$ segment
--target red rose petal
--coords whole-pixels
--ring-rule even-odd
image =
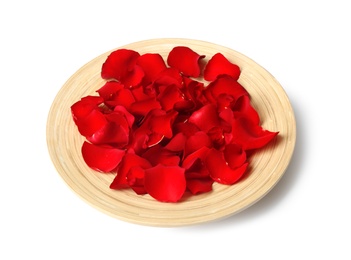
[[[186,189],[186,181],[184,172],[184,168],[177,166],[164,166],[160,164],[156,166],[145,170],[145,190],[154,198],[159,201],[164,202],[175,202],[179,201],[182,197]]]
[[[130,107],[135,101],[134,95],[132,93],[130,89],[123,88],[119,90],[110,98],[110,99],[106,101],[106,104],[113,107],[118,105],[123,106],[127,108],[131,108]]]
[[[233,128],[232,135],[232,141],[242,146],[243,150],[257,149],[262,147],[269,143],[279,132],[272,132],[264,129],[259,125],[254,123],[249,119],[245,117],[240,117],[233,120],[232,130]]]
[[[153,83],[157,86],[164,86],[175,85],[180,87],[182,85],[183,79],[178,69],[169,67],[167,68],[161,72],[159,74]]]
[[[198,54],[188,47],[182,46],[177,46],[172,49],[169,54],[167,60],[168,65],[171,67],[179,69],[184,75],[192,77],[198,77],[200,74],[201,70],[199,65],[199,61],[206,56]]]
[[[136,61],[140,55],[138,52],[132,50],[124,49],[118,49],[118,50],[111,52],[102,66],[101,73],[101,77],[104,79],[114,79],[123,83],[126,87],[135,86],[139,84],[144,76],[144,73],[140,66],[136,65]]]
[[[223,76],[219,77],[214,81],[209,84],[204,91],[204,93],[207,99],[212,103],[216,103],[218,98],[221,94],[226,94],[232,97],[235,101],[244,95],[249,95],[245,88],[238,82],[236,80],[229,76]]]
[[[144,186],[145,169],[139,166],[135,166],[130,169],[127,175],[127,178],[129,186],[133,189],[136,194],[141,195],[145,194],[147,193]]]
[[[202,130],[206,132],[212,128],[220,125],[220,119],[217,112],[216,106],[212,104],[209,104],[202,107],[196,111],[190,116],[189,121],[191,123],[192,123]]]
[[[170,141],[165,147],[167,150],[175,152],[183,151],[185,146],[186,138],[186,137],[183,133],[179,133],[175,135],[174,136]]]
[[[105,102],[112,99],[116,94],[118,91],[124,88],[124,85],[119,82],[113,81],[108,81],[110,82],[106,82],[101,88],[96,91],[104,100]]]
[[[168,166],[175,166],[179,165],[180,159],[180,158],[177,152],[174,152],[169,150],[165,148],[160,145],[156,145],[151,147],[143,154],[142,153],[142,157],[146,159],[154,166],[160,164]]]
[[[209,137],[205,132],[201,131],[197,132],[193,135],[189,137],[188,138],[185,143],[184,154],[185,157],[190,154],[203,147],[211,147],[212,145],[211,139]]]
[[[134,167],[140,167],[143,169],[151,168],[152,166],[149,162],[149,161],[133,153],[126,153],[122,160],[121,161],[117,170],[117,174],[110,186],[111,189],[120,189],[127,188],[131,185],[128,183],[128,179],[127,176],[130,170]]]
[[[234,184],[240,179],[247,169],[248,163],[245,163],[240,166],[236,168],[231,168],[225,160],[225,159],[222,152],[212,148],[208,153],[205,163],[210,173],[211,178],[215,181],[222,184]]]
[[[146,116],[149,112],[150,111],[154,109],[160,109],[161,107],[160,103],[154,98],[150,98],[143,100],[134,102],[130,107],[129,110],[133,115]]]
[[[136,61],[136,64],[140,66],[144,72],[145,76],[144,80],[145,84],[153,82],[162,71],[166,69],[166,65],[161,55],[157,53],[149,53],[141,55]]]
[[[242,147],[236,144],[230,144],[226,146],[223,152],[224,157],[226,162],[227,162],[229,167],[234,169],[235,168],[239,167],[245,163],[246,161],[246,154]]]
[[[234,111],[242,113],[242,115],[250,119],[254,124],[258,124],[260,123],[260,119],[258,114],[257,112],[252,106],[250,102],[250,97],[248,96],[241,96],[236,102],[232,109]]]
[[[182,93],[177,86],[173,85],[168,85],[157,97],[157,99],[160,103],[163,110],[167,111],[173,109],[175,104],[178,102],[184,101],[183,95]]]
[[[207,192],[212,191],[212,186],[214,182],[214,180],[208,177],[207,178],[193,179],[187,179],[187,189],[194,195],[203,193]]]
[[[125,151],[107,146],[99,146],[85,142],[84,142],[82,146],[82,152],[83,158],[87,165],[91,168],[98,171],[103,172],[110,172],[116,168],[122,159],[125,154]]]
[[[232,77],[232,78],[236,80],[239,78],[240,74],[240,69],[237,65],[230,62],[224,55],[220,53],[216,53],[208,62],[204,70],[204,79],[208,81],[214,81],[218,76],[223,75],[228,75]]]

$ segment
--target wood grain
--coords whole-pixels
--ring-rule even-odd
[[[228,186],[215,183],[212,192],[190,197],[180,203],[163,203],[156,201],[148,195],[142,196],[137,195],[131,190],[118,191],[109,189],[109,185],[114,178],[114,174],[101,174],[90,169],[83,160],[81,154],[81,148],[84,138],[80,136],[71,117],[70,106],[84,96],[89,95],[96,95],[95,91],[103,85],[104,81],[100,78],[101,65],[112,50],[105,53],[89,62],[72,75],[60,90],[55,99],[50,109],[47,121],[47,142],[49,154],[58,172],[71,189],[84,200],[101,211],[121,220],[141,225],[171,227],[198,224],[225,218],[241,211],[252,205],[268,193],[277,183],[287,169],[293,153],[296,137],[296,125],[293,110],[285,91],[273,76],[262,67],[244,55],[226,47],[207,42],[187,39],[155,39],[128,44],[117,48],[127,48],[135,50],[141,53],[160,53],[164,58],[172,48],[179,45],[187,46],[208,59],[214,54],[219,52],[241,67],[242,73],[239,81],[250,93],[253,105],[258,111],[262,120],[262,126],[272,131],[279,131],[278,137],[266,147],[256,152],[251,158],[248,172],[243,180],[233,186]]]

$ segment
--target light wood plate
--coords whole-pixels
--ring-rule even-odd
[[[249,58],[231,49],[208,42],[186,39],[156,39],[133,43],[119,47],[132,49],[141,53],[159,53],[165,58],[174,46],[187,46],[208,59],[214,54],[219,52],[241,67],[242,71],[239,81],[250,93],[253,106],[256,108],[262,120],[261,124],[265,128],[272,131],[279,131],[279,135],[269,145],[258,151],[250,158],[250,166],[246,175],[241,181],[234,185],[229,186],[215,183],[212,192],[190,197],[180,203],[164,203],[156,201],[148,195],[141,196],[136,194],[131,190],[116,191],[110,189],[109,185],[114,178],[114,174],[103,174],[91,170],[82,159],[81,148],[84,138],[79,134],[71,116],[70,108],[72,104],[87,95],[96,95],[95,91],[103,85],[104,81],[100,76],[101,66],[112,50],[92,60],[77,71],[64,85],[56,96],[49,112],[47,123],[47,139],[48,149],[52,160],[59,174],[74,192],[91,205],[104,212],[121,220],[141,225],[171,227],[198,224],[216,220],[230,216],[243,210],[252,205],[269,192],[278,182],[287,168],[293,153],[296,137],[296,126],[293,110],[286,94],[282,87],[272,75],[259,65]]]

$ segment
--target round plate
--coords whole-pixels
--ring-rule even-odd
[[[72,118],[70,109],[71,105],[86,95],[96,95],[95,91],[103,85],[105,81],[100,77],[101,66],[112,50],[94,59],[82,67],[66,82],[57,95],[51,107],[47,122],[47,140],[49,153],[58,172],[69,186],[83,199],[98,209],[121,220],[142,225],[171,227],[203,223],[230,216],[241,211],[255,203],[271,190],[283,175],[289,163],[293,153],[296,136],[296,127],[294,115],[290,102],[284,90],[274,77],[263,68],[247,57],[231,49],[211,43],[196,40],[182,39],[156,39],[133,43],[119,47],[132,49],[141,53],[159,53],[165,58],[174,46],[187,46],[208,59],[218,51],[227,57],[230,61],[239,65],[242,71],[239,81],[250,93],[252,105],[256,108],[261,118],[261,125],[266,129],[272,131],[279,131],[279,135],[268,145],[254,153],[250,158],[250,166],[244,178],[236,184],[230,186],[214,183],[212,192],[192,196],[183,201],[176,203],[166,203],[158,202],[148,195],[137,195],[131,190],[113,190],[108,187],[114,178],[114,174],[101,174],[90,169],[83,160],[81,153],[81,148],[84,138],[78,132]]]

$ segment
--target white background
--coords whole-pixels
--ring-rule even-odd
[[[28,1],[0,1],[0,82],[1,86],[0,119],[0,163],[0,259],[222,259],[322,259],[351,259],[351,223],[350,202],[351,196],[350,141],[351,33],[350,1],[299,1],[252,1],[189,1],[135,1],[131,0],[119,1]],[[109,217],[82,201],[64,182],[56,171],[49,156],[46,143],[46,120],[52,102],[64,82],[83,65],[100,54],[126,44],[153,38],[187,38],[208,41],[234,49],[253,59],[276,77],[286,91],[294,108],[297,124],[297,141],[294,156],[283,178],[269,194],[250,208],[225,220],[197,226],[174,228],[159,228],[135,225]]]

